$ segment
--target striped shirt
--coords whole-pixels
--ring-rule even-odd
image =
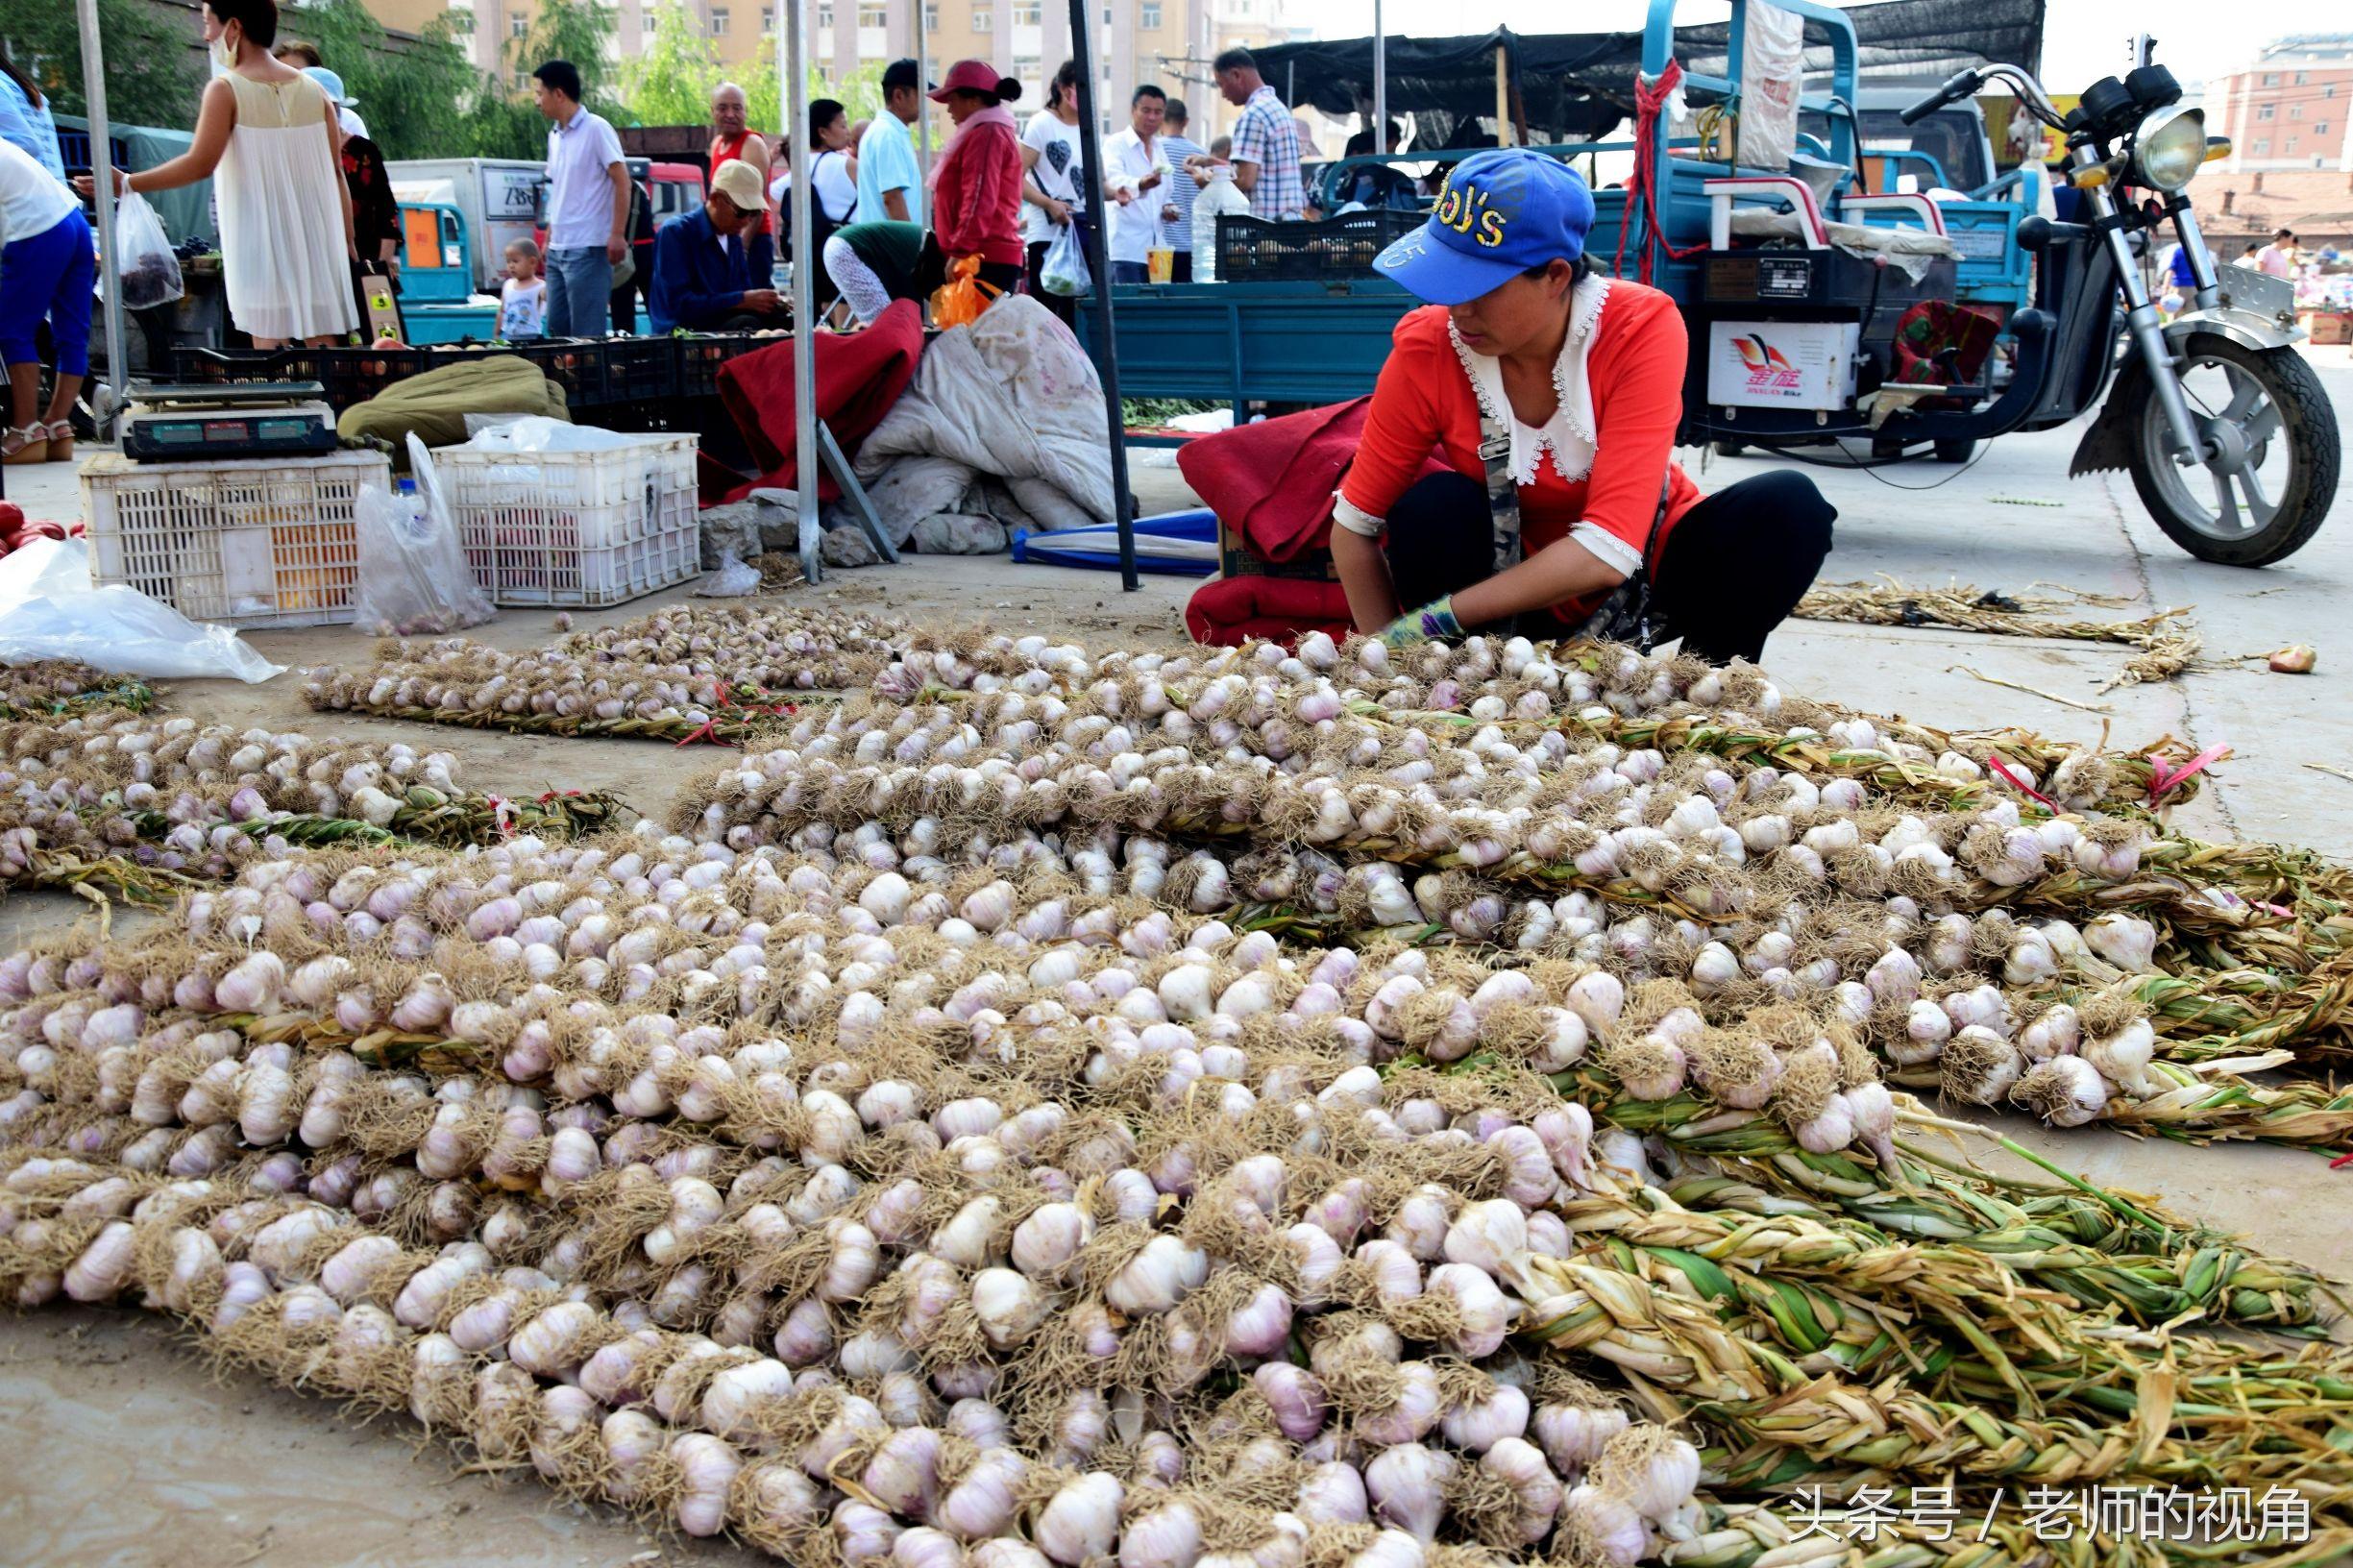
[[[1252,215],[1263,219],[1297,219],[1304,215],[1305,200],[1297,128],[1289,111],[1271,86],[1262,85],[1250,97],[1237,124],[1232,140],[1232,161],[1257,164],[1256,184],[1250,195]]]
[[[1189,253],[1192,246],[1192,208],[1199,189],[1197,184],[1186,169],[1185,160],[1191,157],[1207,157],[1207,150],[1182,135],[1164,134],[1160,140],[1170,169],[1165,183],[1167,203],[1177,210],[1178,217],[1168,228],[1168,244],[1178,253]]]

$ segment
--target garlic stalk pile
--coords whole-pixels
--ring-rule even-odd
[[[55,720],[104,708],[142,712],[155,702],[157,693],[138,677],[115,675],[71,660],[40,660],[0,667],[0,721]]]
[[[110,712],[65,720],[0,724],[0,880],[38,879],[58,866],[125,861],[130,877],[140,870],[214,880],[252,861],[284,854],[290,845],[374,842],[395,837],[450,844],[483,842],[519,832],[560,833],[591,830],[611,816],[613,805],[604,796],[550,794],[545,799],[509,801],[461,789],[452,776],[453,758],[398,744],[348,743]]]

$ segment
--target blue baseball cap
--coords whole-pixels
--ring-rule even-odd
[[[357,101],[346,95],[345,86],[339,74],[324,66],[305,67],[304,73],[311,78],[323,90],[329,100],[341,107],[355,107]]]
[[[1446,178],[1430,219],[1422,229],[1389,245],[1374,261],[1375,269],[1427,302],[1448,306],[1467,303],[1508,282],[1513,276],[1556,258],[1573,260],[1583,253],[1585,238],[1595,219],[1595,201],[1584,180],[1563,161],[1523,148],[1484,150],[1457,164]]]

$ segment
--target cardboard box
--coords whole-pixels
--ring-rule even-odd
[[[2300,313],[2300,323],[2308,332],[2312,343],[2324,346],[2353,343],[2353,314],[2338,311],[2309,309]]]
[[[1220,575],[1227,577],[1257,576],[1301,579],[1338,581],[1336,568],[1328,550],[1311,550],[1287,562],[1276,563],[1262,559],[1249,551],[1241,536],[1221,519],[1218,536]]]
[[[1710,324],[1706,389],[1707,402],[1715,406],[1793,408],[1826,410],[1844,409],[1853,403],[1859,347],[1858,323],[1718,320]]]

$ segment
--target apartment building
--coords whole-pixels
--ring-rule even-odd
[[[2205,99],[2208,132],[2230,137],[2233,149],[2223,171],[2353,170],[2353,33],[2287,37],[2265,46],[2251,64],[2209,84]]]
[[[837,75],[916,53],[919,22],[923,51],[937,70],[957,58],[985,58],[1023,83],[1025,107],[1042,103],[1044,82],[1072,52],[1068,0],[787,0],[809,8],[812,59]],[[1208,63],[1223,48],[1258,46],[1289,36],[1281,19],[1282,0],[1090,0],[1099,63],[1099,91],[1108,129],[1125,123],[1127,100],[1138,84],[1155,83],[1189,102],[1199,128],[1206,112],[1209,135],[1229,128],[1234,111],[1216,100]],[[710,36],[721,60],[737,61],[776,50],[777,0],[601,0],[614,13],[613,56],[623,59],[642,48],[658,6],[680,4]],[[447,12],[483,71],[498,71],[506,40],[526,33],[538,0],[365,0],[385,26],[415,31]]]

